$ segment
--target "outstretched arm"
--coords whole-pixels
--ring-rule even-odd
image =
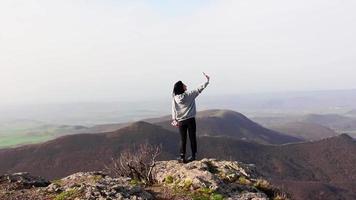
[[[209,83],[210,79],[210,77],[203,72],[204,75],[207,79],[205,83],[203,84],[197,89],[200,94],[205,88],[206,88]]]
[[[209,76],[203,72],[203,73],[206,78],[207,79],[205,83],[204,83],[196,89],[189,92],[188,91],[188,96],[189,96],[193,99],[194,99],[206,88],[209,83],[210,79],[210,76]]]

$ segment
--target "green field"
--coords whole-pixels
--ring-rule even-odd
[[[86,127],[78,126],[57,125],[41,123],[41,122],[25,120],[19,121],[13,121],[5,123],[0,123],[0,148],[12,147],[26,144],[30,144],[44,142],[63,135],[79,133],[85,130]]]
[[[32,136],[28,135],[20,135],[16,134],[18,135],[1,135],[0,138],[0,148],[12,147],[20,145],[38,143],[43,142],[54,138],[54,136],[52,135],[36,135]]]

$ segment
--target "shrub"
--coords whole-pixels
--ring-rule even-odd
[[[79,195],[79,190],[77,189],[70,189],[66,191],[64,191],[62,192],[55,197],[54,200],[62,200],[73,199]]]
[[[271,189],[271,184],[266,180],[262,179],[258,179],[256,183],[254,185],[255,187],[262,190],[266,190]]]
[[[254,182],[254,187],[262,191],[270,198],[274,200],[287,200],[291,199],[289,198],[287,193],[281,192],[281,190],[279,188],[275,187],[269,182],[266,180],[260,179],[259,178],[255,184]]]
[[[172,176],[168,175],[169,176],[165,177],[164,182],[168,184],[172,184],[174,182],[174,178]]]
[[[146,185],[150,185],[154,183],[154,178],[153,169],[156,164],[156,159],[161,151],[161,145],[155,146],[151,145],[146,142],[146,143],[139,145],[138,148],[127,149],[121,152],[120,156],[116,159],[112,159],[111,165],[105,167],[107,171],[115,176],[121,177],[128,177],[134,180],[137,180],[141,182]]]
[[[191,179],[185,179],[183,182],[183,187],[185,190],[189,190],[192,185],[192,183],[193,183]]]
[[[92,179],[95,183],[100,181],[103,177],[99,175],[96,175],[92,177]]]
[[[239,178],[239,183],[242,185],[250,185],[251,183],[251,181],[246,178],[247,177],[241,176]]]
[[[209,188],[203,187],[205,188],[200,188],[199,187],[198,192],[205,194],[209,194],[209,195],[213,193],[214,191],[214,190]]]
[[[223,200],[224,199],[223,195],[219,194],[215,194],[217,193],[213,194],[210,196],[210,199],[213,200]]]
[[[274,195],[273,200],[290,200],[290,199],[289,195],[278,190],[277,190]]]
[[[52,181],[51,182],[51,183],[61,186],[63,182],[61,179],[56,179]]]
[[[224,199],[223,195],[216,193],[211,191],[211,189],[205,191],[200,189],[198,192],[194,192],[191,196],[193,200],[224,200]]]

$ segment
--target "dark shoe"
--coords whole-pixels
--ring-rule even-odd
[[[178,162],[181,163],[187,163],[187,160],[184,158],[179,158],[181,157],[177,158]]]
[[[189,157],[187,161],[190,162],[197,160],[196,159],[196,157],[194,156],[190,156],[192,157]]]
[[[185,155],[183,154],[181,154],[180,157],[177,158],[178,162],[181,163],[185,163],[188,161],[185,159]]]

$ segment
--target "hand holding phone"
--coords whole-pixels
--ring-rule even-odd
[[[177,120],[173,120],[171,123],[172,126],[177,127],[178,127],[178,121]]]

